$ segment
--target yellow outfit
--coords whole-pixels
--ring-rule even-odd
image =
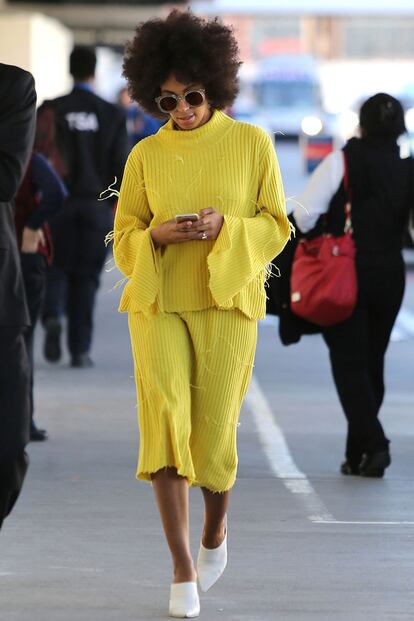
[[[237,464],[235,433],[238,415],[251,373],[255,344],[256,320],[265,316],[265,295],[264,282],[267,264],[282,250],[290,235],[282,183],[273,145],[267,133],[254,126],[235,121],[216,109],[205,125],[190,131],[175,130],[171,120],[154,135],[143,140],[132,150],[125,169],[115,221],[114,254],[116,264],[128,279],[121,298],[120,311],[128,311],[139,401],[140,443],[138,478],[150,479],[150,474],[166,466],[173,466],[192,483],[204,486],[213,491],[224,491],[233,485]],[[192,241],[171,245],[155,250],[150,233],[151,228],[181,213],[197,212],[205,207],[214,207],[224,215],[224,223],[216,241]]]
[[[137,478],[149,480],[150,474],[165,466],[175,467],[180,475],[185,476],[191,485],[199,485],[214,491],[225,491],[233,486],[237,469],[237,455],[236,436],[240,407],[248,387],[252,371],[257,335],[257,322],[249,319],[238,311],[232,312],[210,308],[199,312],[160,313],[150,318],[142,313],[129,313],[129,324],[137,381],[139,423],[141,442]]]

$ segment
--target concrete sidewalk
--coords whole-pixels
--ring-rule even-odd
[[[255,375],[293,460],[305,478],[292,481],[286,476],[276,477],[263,448],[263,436],[251,411],[258,402],[247,404],[242,414],[239,438],[240,466],[229,515],[229,566],[224,576],[210,592],[202,596],[201,619],[208,621],[409,621],[414,617],[414,524],[403,524],[414,520],[413,468],[414,402],[412,387],[412,340],[394,345],[390,354],[390,395],[384,416],[393,438],[394,464],[383,481],[341,477],[338,472],[344,441],[344,427],[327,368],[327,355],[320,340],[308,339],[297,348],[281,348],[273,329],[262,326]],[[21,498],[0,535],[0,619],[6,621],[148,621],[166,618],[170,577],[170,563],[150,485],[134,481],[138,437],[135,410],[135,391],[125,315],[115,313],[120,292],[108,292],[118,277],[111,272],[105,276],[99,299],[93,370],[69,369],[67,358],[56,366],[44,363],[37,343],[36,397],[38,425],[47,427],[51,439],[43,444],[30,444],[31,465]],[[303,486],[305,482],[334,519],[319,523],[311,520]],[[199,490],[191,491],[192,547],[196,555],[202,519],[202,505]]]

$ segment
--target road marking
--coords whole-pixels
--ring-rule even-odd
[[[410,525],[414,525],[414,521],[351,521],[339,520],[331,519],[333,520],[317,519],[313,519],[312,522],[316,524],[328,524],[351,525]]]
[[[335,522],[334,518],[329,512],[304,473],[297,466],[292,457],[282,431],[275,421],[269,405],[254,375],[253,375],[249,391],[246,397],[246,404],[254,417],[260,440],[272,471],[276,478],[281,479],[286,488],[293,494],[298,495],[306,506],[307,518],[313,522]]]

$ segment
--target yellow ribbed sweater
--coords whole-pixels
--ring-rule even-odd
[[[216,109],[207,123],[197,129],[185,131],[176,130],[171,120],[154,135],[143,140],[133,148],[126,165],[115,219],[114,236],[114,255],[116,264],[128,280],[122,295],[119,310],[143,313],[193,311],[213,307],[224,309],[236,308],[252,319],[264,318],[266,300],[264,284],[266,266],[284,247],[290,236],[290,227],[286,214],[283,187],[274,147],[267,133],[256,127],[232,119]],[[224,215],[224,223],[216,241],[192,241],[171,245],[155,250],[150,233],[151,228],[181,213],[197,212],[205,207],[214,207]]]

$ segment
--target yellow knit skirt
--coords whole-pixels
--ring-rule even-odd
[[[175,313],[160,313],[150,316],[139,313],[129,313],[129,326],[133,353],[138,400],[138,415],[140,442],[137,478],[151,481],[151,474],[165,467],[172,467],[192,485],[202,486],[214,492],[223,492],[233,487],[237,470],[237,427],[241,405],[247,391],[252,372],[257,336],[257,321],[249,319],[239,311],[210,308],[204,310]]]

